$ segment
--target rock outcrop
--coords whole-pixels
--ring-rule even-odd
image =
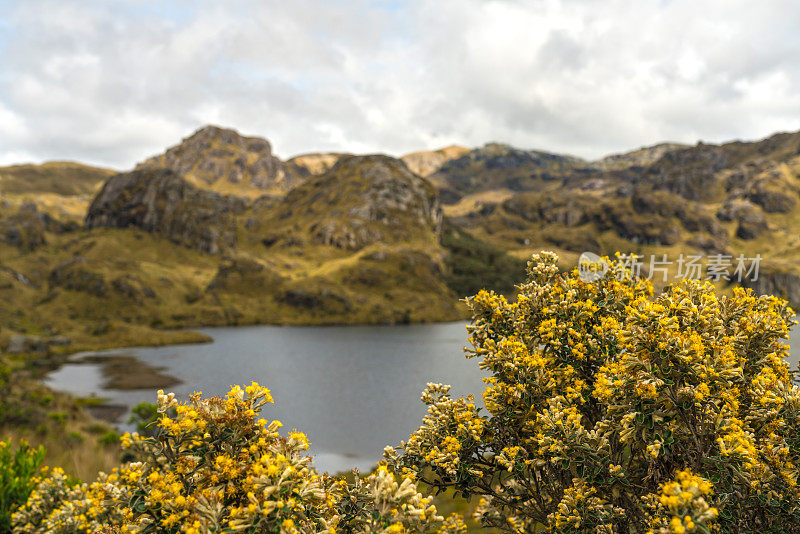
[[[49,281],[50,289],[61,288],[86,293],[98,297],[105,297],[109,291],[109,286],[104,275],[94,271],[88,267],[86,259],[82,257],[75,257],[57,266],[50,272]]]
[[[143,169],[113,176],[103,187],[90,206],[85,221],[87,228],[105,227],[114,228],[139,228],[148,232],[160,234],[179,244],[214,254],[236,246],[236,215],[245,209],[245,202],[239,198],[222,195],[194,187],[174,172],[167,169]]]
[[[426,232],[435,239],[441,231],[442,213],[436,190],[429,182],[411,172],[401,160],[382,155],[342,156],[329,171],[292,190],[280,203],[273,207],[275,222],[271,224],[274,237],[266,238],[270,245],[280,240],[298,243],[307,242],[355,250],[376,242],[398,242]]]
[[[54,229],[56,223],[49,214],[40,212],[35,204],[28,203],[21,206],[15,214],[0,220],[0,242],[27,250],[34,250],[45,243],[45,231]]]
[[[748,240],[756,239],[769,228],[764,214],[752,203],[746,200],[733,199],[729,199],[717,213],[717,217],[723,221],[737,221],[736,236],[741,239]]]
[[[286,191],[302,181],[309,172],[301,166],[285,163],[273,155],[270,143],[265,139],[257,137],[244,137],[234,130],[211,126],[207,126],[198,130],[179,144],[168,149],[165,153],[151,158],[137,165],[137,169],[147,169],[166,168],[172,170],[197,186],[206,188],[227,189],[233,184],[240,184],[263,190],[279,190]]]
[[[282,277],[271,267],[254,259],[242,256],[232,256],[223,258],[214,277],[208,285],[205,291],[250,295],[256,290],[266,293],[274,292],[282,281]]]

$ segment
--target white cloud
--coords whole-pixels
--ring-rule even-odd
[[[791,1],[695,0],[565,1],[459,0],[388,2],[305,0],[296,1],[180,1],[22,0],[2,3],[0,15],[6,21],[0,41],[0,162],[23,156],[38,160],[67,158],[125,168],[174,143],[204,123],[212,122],[269,138],[280,156],[319,150],[403,152],[453,143],[479,145],[491,140],[590,157],[665,140],[689,142],[763,137],[777,130],[800,130],[800,33],[800,5]]]

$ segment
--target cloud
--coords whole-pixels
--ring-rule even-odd
[[[233,0],[229,2],[185,1],[21,0],[0,5],[0,163],[23,157],[35,160],[74,159],[123,169],[163,149],[205,123],[216,123],[269,138],[280,156],[320,150],[400,153],[452,143],[479,145],[491,140],[590,157],[665,140],[689,142],[763,137],[777,130],[800,130],[800,33],[800,6],[791,1],[749,2],[738,0],[655,0],[594,2],[577,0],[454,0],[394,2],[303,0],[292,2]]]

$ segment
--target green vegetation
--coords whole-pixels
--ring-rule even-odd
[[[447,285],[458,295],[465,296],[472,295],[485,288],[506,295],[512,295],[516,292],[515,285],[525,269],[525,261],[510,256],[502,250],[472,237],[469,233],[446,221],[442,234],[442,246],[448,251],[446,281]]]
[[[127,423],[136,425],[136,430],[140,435],[147,436],[156,436],[158,429],[157,422],[161,415],[158,410],[158,404],[146,402],[141,402],[132,409],[132,414]],[[175,417],[174,410],[169,410],[168,415]]]
[[[10,440],[0,441],[0,532],[11,532],[11,515],[14,510],[25,503],[37,482],[34,478],[44,460],[45,452],[42,447],[34,449],[27,442],[23,441],[14,449]]]

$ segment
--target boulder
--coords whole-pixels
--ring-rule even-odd
[[[746,200],[736,199],[729,199],[717,213],[717,217],[721,220],[726,221],[736,221],[738,224],[736,231],[736,237],[747,240],[754,239],[761,235],[768,227],[766,219],[762,212],[752,203]]]
[[[787,213],[793,210],[796,203],[796,195],[791,195],[777,191],[771,190],[760,190],[749,193],[749,200],[758,205],[767,213]]]
[[[15,335],[10,338],[6,351],[11,354],[36,352],[37,353],[46,353],[48,350],[48,345],[39,335]]]

